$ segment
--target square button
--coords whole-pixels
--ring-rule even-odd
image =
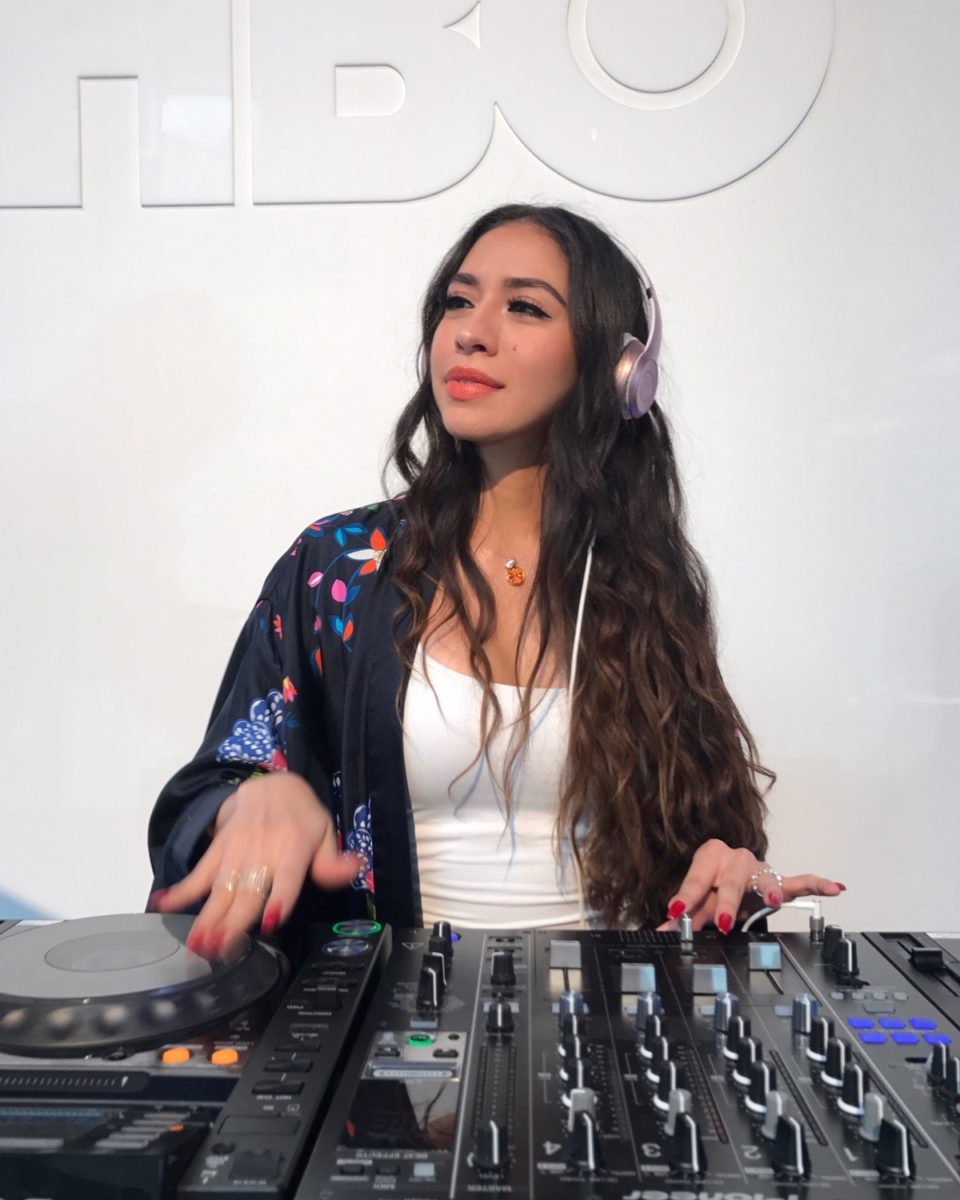
[[[916,1018],[910,1018],[909,1023],[912,1028],[919,1031],[931,1031],[936,1029],[936,1022],[930,1019]]]
[[[864,1017],[848,1017],[848,1024],[852,1029],[863,1030],[869,1030],[874,1028],[874,1020]]]
[[[920,1041],[916,1034],[905,1032],[893,1032],[890,1037],[894,1043],[900,1045],[915,1045]]]
[[[864,1044],[877,1045],[881,1045],[886,1044],[886,1034],[877,1031],[872,1032],[862,1032],[860,1036],[861,1040]]]
[[[929,1033],[925,1033],[923,1039],[926,1043],[932,1045],[942,1044],[947,1045],[951,1044],[951,1039],[946,1034]]]
[[[906,1026],[904,1021],[898,1018],[891,1018],[881,1017],[878,1024],[883,1028],[889,1030],[900,1029],[904,1029]]]

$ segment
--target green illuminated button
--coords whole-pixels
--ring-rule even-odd
[[[434,1035],[427,1033],[413,1033],[408,1038],[408,1045],[415,1046],[422,1046],[432,1044],[434,1040]]]
[[[381,931],[382,926],[379,922],[368,920],[351,920],[337,923],[333,925],[333,932],[341,937],[365,937],[372,936]]]

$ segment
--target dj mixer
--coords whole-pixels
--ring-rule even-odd
[[[271,944],[251,939],[231,962],[211,965],[184,949],[190,917],[130,916],[0,928],[0,1200],[248,1196],[322,1200],[369,1196],[603,1200],[751,1200],[960,1197],[960,1060],[951,1050],[960,1033],[960,940],[898,931],[852,934],[814,923],[810,934],[614,931],[463,931],[439,921],[429,930],[390,930],[368,921],[321,927],[301,962],[292,966]]]

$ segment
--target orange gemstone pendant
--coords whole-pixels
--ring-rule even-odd
[[[521,586],[525,580],[525,574],[522,568],[518,565],[517,560],[512,558],[505,561],[506,578],[508,583],[513,587]]]

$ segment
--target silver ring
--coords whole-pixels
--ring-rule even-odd
[[[776,881],[777,887],[782,891],[783,878],[781,874],[772,867],[769,863],[764,862],[749,876],[749,886],[762,901],[766,902],[766,890],[760,886],[760,878],[766,875],[772,876]]]
[[[264,865],[258,868],[232,869],[218,877],[217,883],[229,893],[238,892],[248,892],[258,895],[262,900],[266,898],[270,891],[272,884],[272,874],[268,866]]]

